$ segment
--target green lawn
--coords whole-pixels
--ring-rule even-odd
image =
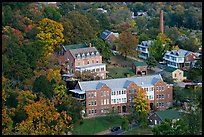
[[[124,68],[107,68],[108,73],[109,72],[107,75],[112,77],[115,78],[124,78],[128,76],[126,75],[127,73],[131,75],[129,76],[134,76],[135,74],[132,69]]]
[[[150,135],[148,134],[153,135],[152,130],[151,128],[137,128],[130,130],[123,134],[121,135]]]
[[[131,65],[134,63],[132,62],[136,62],[134,60],[127,58],[126,59],[122,56],[118,54],[114,55],[111,55],[110,59],[111,63],[111,64],[115,64],[126,65]]]
[[[120,116],[116,116],[111,120],[107,117],[99,117],[87,119],[83,119],[83,124],[79,125],[81,124],[75,124],[74,131],[74,135],[93,135],[97,133],[108,129],[114,126],[120,126],[122,122],[122,118]]]

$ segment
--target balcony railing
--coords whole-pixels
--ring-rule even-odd
[[[141,55],[140,53],[139,58],[147,59],[147,56]]]
[[[180,63],[184,63],[184,59],[180,59],[176,58],[176,60],[171,59],[173,58],[168,58],[165,56],[164,55],[163,59],[171,62]]]

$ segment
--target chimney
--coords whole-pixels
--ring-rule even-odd
[[[92,47],[91,43],[89,43],[89,47]]]
[[[163,14],[163,10],[161,10],[160,13],[160,30],[163,35],[164,32],[164,25]]]

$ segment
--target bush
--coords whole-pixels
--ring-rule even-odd
[[[147,128],[148,127],[148,123],[146,122],[141,122],[140,127],[143,128]]]

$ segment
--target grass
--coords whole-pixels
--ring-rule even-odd
[[[152,129],[150,128],[136,128],[131,130],[130,130],[123,134],[121,135],[147,135],[151,134],[152,136],[153,132],[152,134]]]
[[[135,74],[132,69],[124,68],[107,68],[108,73],[109,71],[108,76],[109,76],[113,78],[123,78],[127,77],[127,74],[130,74],[130,76],[134,76]]]
[[[131,65],[134,63],[132,62],[136,62],[134,60],[127,58],[126,57],[126,61],[124,57],[118,54],[114,55],[111,55],[110,59],[111,63],[111,64],[115,64],[126,65]]]
[[[106,116],[102,117],[97,117],[88,119],[84,119],[82,120],[83,124],[80,125],[79,123],[75,124],[74,131],[74,135],[93,135],[97,133],[108,129],[114,127],[112,126],[117,126],[121,125],[122,121],[122,118],[120,116],[116,116],[111,120]]]

